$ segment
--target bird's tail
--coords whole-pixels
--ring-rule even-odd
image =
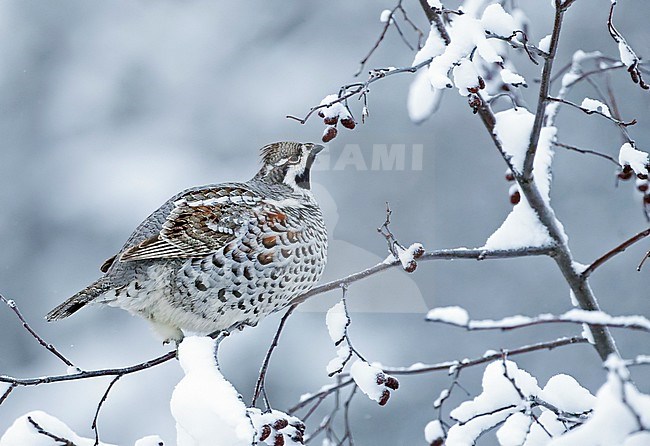
[[[49,312],[44,318],[49,322],[66,318],[85,306],[99,296],[110,289],[111,287],[104,279],[100,279],[74,295]]]

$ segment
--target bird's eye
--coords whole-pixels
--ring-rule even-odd
[[[295,164],[297,164],[300,160],[300,156],[297,154],[295,154],[288,158],[288,163]]]

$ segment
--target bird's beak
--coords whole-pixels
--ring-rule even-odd
[[[314,144],[311,149],[311,153],[312,155],[316,155],[322,151],[325,147],[322,145]]]

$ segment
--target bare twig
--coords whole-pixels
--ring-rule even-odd
[[[15,301],[6,299],[3,295],[0,294],[0,301],[1,301],[10,308],[12,312],[16,315],[22,324],[23,328],[25,328],[32,337],[38,341],[40,345],[46,349],[60,360],[69,367],[77,368],[76,366],[55,348],[52,344],[48,343],[32,329],[30,325],[26,321],[16,305]]]
[[[612,0],[607,22],[608,30],[612,38],[618,45],[622,58],[625,51],[627,53],[627,57],[632,58],[632,63],[628,66],[627,70],[630,75],[633,82],[639,85],[642,89],[646,90],[650,89],[650,85],[646,84],[643,79],[639,67],[640,59],[622,35],[616,28],[613,23],[613,17],[614,9],[617,3],[617,0]]]
[[[597,156],[607,160],[611,162],[617,166],[619,166],[618,161],[613,157],[609,155],[593,150],[588,149],[584,149],[574,146],[554,141],[553,144],[554,146],[561,147],[573,151],[584,154],[589,154]]]
[[[91,426],[94,432],[95,438],[94,446],[99,446],[99,437],[98,428],[97,421],[98,423],[98,418],[101,408],[108,397],[109,393],[113,387],[116,383],[123,375],[116,375],[111,381],[103,395],[100,400],[97,406],[93,420]]]
[[[257,401],[261,392],[267,410],[270,410],[271,407],[268,400],[265,389],[265,380],[271,356],[275,348],[277,347],[279,339],[287,320],[296,308],[296,304],[290,306],[282,317],[271,344],[264,358],[258,377],[252,398],[251,407],[255,407]]]
[[[590,264],[582,273],[582,277],[588,277],[593,271],[618,254],[623,252],[629,247],[641,240],[650,235],[650,228],[647,229],[636,234],[603,255]],[[637,268],[638,270],[641,265]]]

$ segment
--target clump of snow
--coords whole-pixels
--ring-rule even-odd
[[[386,404],[391,394],[390,390],[396,390],[399,384],[395,378],[384,373],[381,369],[362,360],[356,360],[350,368],[350,376],[353,378],[359,389],[371,399],[378,402],[382,406]]]
[[[37,431],[37,428],[28,420],[30,419],[41,427],[44,431],[69,441],[77,446],[93,446],[96,440],[81,437],[69,428],[66,424],[54,417],[42,411],[37,410],[28,413],[18,418],[14,422],[0,438],[0,446],[59,446],[61,443]],[[106,443],[100,442],[99,446],[113,446]]]
[[[176,421],[178,446],[211,446],[215,445],[248,446],[253,442],[254,431],[245,406],[235,388],[223,376],[218,368],[215,356],[216,341],[208,337],[189,336],[184,339],[178,349],[179,360],[186,376],[175,386],[170,403],[171,411]]]
[[[546,229],[541,223],[537,215],[523,195],[520,201],[513,209],[501,226],[489,237],[484,246],[485,249],[512,249],[530,246],[547,246],[553,243]],[[500,112],[495,115],[496,120],[494,132],[515,169],[522,171],[534,121],[534,115],[524,108],[510,109]],[[548,126],[541,129],[535,158],[533,164],[533,172],[536,183],[542,197],[548,204],[550,200],[551,167],[553,156],[552,142],[555,138],[557,128]]]
[[[385,23],[391,20],[391,16],[392,14],[391,10],[386,9],[382,11],[380,15],[380,21],[381,23]]]
[[[326,314],[326,323],[330,338],[338,345],[344,338],[346,329],[349,324],[349,320],[346,314],[344,301],[340,301],[329,309]]]
[[[454,446],[473,444],[481,433],[506,420],[511,414],[525,410],[526,402],[521,397],[517,389],[527,398],[540,392],[536,379],[525,371],[518,368],[513,361],[495,361],[486,367],[482,381],[483,392],[471,401],[466,401],[450,412],[450,416],[459,422],[449,429],[445,445]],[[514,381],[516,388],[510,379]]]
[[[429,80],[429,67],[423,67],[418,72],[410,86],[407,101],[407,107],[410,119],[416,123],[420,123],[429,118],[438,106],[442,95],[440,90],[433,88]],[[416,54],[412,64],[414,66],[419,64],[426,60],[439,55],[445,51],[446,46],[436,28],[432,25],[424,45]]]
[[[470,320],[468,312],[464,308],[457,306],[450,306],[446,307],[440,307],[430,310],[427,314],[426,319],[430,321],[436,321],[450,323],[461,326],[467,326]]]
[[[500,36],[509,37],[517,28],[515,20],[512,16],[503,9],[502,5],[498,3],[495,3],[488,6],[484,11],[481,19],[484,29]]]
[[[249,417],[257,433],[256,438],[258,445],[265,444],[270,446],[281,445],[287,446],[302,445],[305,431],[305,424],[298,418],[276,410],[272,410],[269,412],[263,412],[255,407],[249,410]]]
[[[479,86],[479,75],[472,61],[468,58],[463,58],[458,65],[454,67],[452,72],[455,84],[458,89],[461,96],[468,96],[471,90],[477,89]]]
[[[589,446],[634,444],[639,439],[634,437],[638,431],[650,429],[650,396],[640,393],[629,379],[628,372],[622,360],[613,355],[604,364],[609,370],[607,381],[596,393],[596,400],[592,415],[586,422],[558,438],[552,439],[547,445],[552,446],[567,446],[574,445]]]
[[[439,56],[434,57],[429,67],[429,78],[433,87],[441,89],[453,86],[452,82],[448,77],[448,73],[454,65],[467,56],[476,48],[477,53],[488,63],[497,63],[504,62],[491,42],[487,40],[484,26],[480,20],[472,17],[468,14],[457,17],[454,21],[453,26],[449,29],[450,43]]]
[[[435,112],[439,105],[442,97],[442,90],[434,89],[429,82],[427,73],[428,68],[423,68],[419,70],[409,88],[407,99],[407,111],[412,122],[419,124],[423,122],[427,119]]]
[[[618,160],[621,167],[628,165],[633,169],[635,173],[639,174],[639,173],[647,175],[648,171],[647,167],[649,162],[649,154],[635,149],[631,143],[627,142],[620,147]]]
[[[427,1],[429,5],[430,6],[434,8],[441,9],[443,8],[443,6],[440,1],[441,0],[427,0]]]
[[[564,374],[559,374],[551,377],[538,396],[545,401],[566,412],[577,414],[588,412],[595,406],[596,399],[590,392],[579,384],[572,376]]]
[[[551,38],[552,38],[551,34],[548,34],[539,41],[538,45],[537,45],[539,49],[547,53],[550,51]]]
[[[441,422],[438,420],[431,420],[425,427],[424,432],[425,439],[428,445],[445,438],[445,435],[442,426]]]
[[[164,441],[157,435],[150,435],[152,436],[147,436],[140,439],[135,442],[134,446],[165,446]]]
[[[511,71],[510,69],[505,68],[500,71],[500,75],[503,82],[507,84],[510,84],[514,86],[526,85],[526,82],[523,76],[520,75]]]
[[[595,99],[586,98],[581,102],[581,107],[591,112],[599,112],[603,114],[608,117],[612,117],[610,111],[607,105]]]
[[[503,446],[517,446],[525,444],[526,439],[533,421],[532,418],[521,412],[517,412],[508,417],[502,426],[497,430],[496,435],[500,445]]]
[[[523,107],[519,107],[502,111],[495,114],[495,121],[494,133],[501,143],[503,149],[507,155],[511,157],[510,162],[517,171],[522,171],[527,148],[529,144],[530,136],[533,127],[535,116]]]
[[[635,55],[624,40],[618,42],[619,57],[622,63],[629,67],[633,66],[636,62],[637,59]]]
[[[338,118],[345,119],[351,117],[346,107],[340,102],[335,102],[340,98],[335,94],[331,94],[323,98],[319,105],[324,107],[319,109],[320,112],[322,112],[324,118]]]

